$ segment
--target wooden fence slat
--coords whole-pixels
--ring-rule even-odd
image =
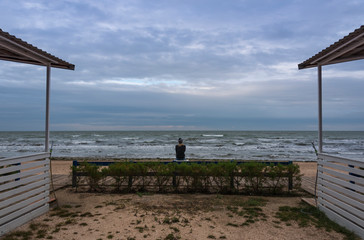
[[[324,211],[329,218],[344,226],[357,234],[364,239],[364,200],[363,196],[364,192],[364,169],[364,162],[323,154],[319,154],[318,157],[318,205],[320,210]]]
[[[13,229],[26,223],[31,220],[48,212],[49,210],[49,205],[47,204],[49,200],[49,198],[47,198],[38,204],[40,205],[44,205],[40,207],[26,214],[25,214],[21,217],[7,223],[1,226],[0,224],[0,236],[6,233],[11,231]]]
[[[318,179],[323,179],[333,183],[341,186],[344,187],[354,190],[361,193],[364,193],[364,187],[358,186],[360,185],[355,184],[339,179],[333,177],[328,175],[320,174],[319,175]]]
[[[326,154],[319,153],[318,156],[318,162],[323,161],[327,161],[336,162],[348,165],[353,165],[355,166],[364,168],[364,162],[362,161],[354,160],[341,157],[328,155]]]
[[[11,158],[0,159],[0,236],[27,222],[35,217],[45,213],[49,210],[49,199],[50,177],[49,173],[50,171],[50,153],[39,153],[37,154]]]
[[[3,166],[15,164],[32,161],[49,158],[50,157],[50,153],[39,153],[41,154],[37,154],[24,156],[9,158],[1,159],[0,162],[0,167]]]
[[[320,191],[318,194],[318,196],[334,204],[341,209],[342,209],[349,213],[350,214],[359,218],[362,219],[364,218],[364,212],[361,210],[345,203],[341,201],[339,200],[341,200],[338,195],[327,189],[326,188],[326,192],[324,193]],[[362,221],[361,219],[362,223],[364,223],[363,219]],[[333,195],[328,195],[330,194],[335,194]]]
[[[360,219],[355,216],[350,214],[344,210],[333,204],[319,197],[320,200],[319,203],[337,214],[342,217],[345,218],[354,224],[364,227],[364,221]]]
[[[19,202],[13,205],[9,205],[9,201],[3,201],[6,202],[1,204],[0,216],[3,216],[19,209],[22,208],[31,203],[39,200],[44,197],[44,195],[43,197],[44,192],[49,192],[49,186],[47,183],[47,185],[32,191],[21,196],[14,198],[14,202]],[[1,218],[0,223],[1,224],[2,224],[2,220]],[[19,203],[20,200],[24,200],[20,202]],[[37,195],[34,194],[39,194]]]
[[[20,179],[28,176],[41,173],[49,170],[49,166],[43,166],[45,167],[30,170],[18,173],[5,176],[1,177],[0,178],[0,182],[3,182],[12,181],[16,179]]]
[[[363,195],[361,194],[359,194],[353,191],[339,186],[331,183],[322,179],[319,179],[318,181],[318,185],[319,184],[326,186],[331,189],[335,190],[336,192],[341,193],[343,197],[347,198],[346,201],[352,205],[353,205],[363,210],[364,212],[364,204],[360,202],[359,203],[360,199],[363,203]]]
[[[48,159],[46,160],[41,161],[27,162],[19,165],[15,165],[13,166],[0,169],[0,175],[3,174],[12,173],[10,172],[18,171],[31,168],[42,166],[50,163],[50,160]]]
[[[345,227],[351,231],[355,232],[355,233],[363,239],[364,239],[364,228],[359,226],[352,222],[346,219],[334,212],[330,209],[322,205],[318,205],[319,209],[325,213],[327,217]]]
[[[49,179],[42,179],[42,180],[35,182],[33,182],[30,184],[16,188],[12,190],[6,192],[6,194],[1,194],[0,197],[0,201],[5,198],[7,199],[11,196],[16,195],[23,192],[28,191],[37,187],[39,187],[48,183],[49,183]]]
[[[331,162],[329,162],[323,161],[319,164],[325,167],[330,167],[335,169],[344,171],[349,173],[353,173],[358,175],[362,175],[364,174],[363,170],[351,167],[348,166],[350,165],[344,166],[346,165],[341,165],[335,164]]]
[[[17,181],[13,181],[5,184],[0,185],[0,192],[5,190],[15,188],[15,187],[23,185],[37,181],[41,179],[48,178],[49,180],[49,173],[42,173],[44,174],[34,175],[26,178],[22,178]]]
[[[22,208],[21,208],[16,211],[10,213],[5,216],[0,218],[0,225],[4,224],[18,217],[20,217],[24,214],[44,204],[48,204],[49,203],[44,200],[48,198],[49,198],[49,192],[47,191],[43,193],[38,195],[38,196],[33,197],[31,200],[27,201],[27,205]]]
[[[322,166],[318,166],[318,170],[324,173],[329,173],[327,174],[334,175],[336,177],[342,178],[347,180],[349,181],[353,181],[357,183],[364,184],[364,178],[357,177],[347,174],[335,171],[330,169],[324,168]]]

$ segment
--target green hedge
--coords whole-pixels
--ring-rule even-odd
[[[242,164],[237,164],[233,162],[205,163],[176,163],[148,162],[140,162],[136,163],[128,162],[117,162],[105,167],[99,166],[85,162],[73,168],[73,183],[76,188],[82,183],[87,185],[91,191],[101,191],[130,192],[143,191],[166,192],[204,192],[258,194],[279,194],[300,187],[301,183],[301,178],[299,166],[295,164],[286,165],[276,164],[269,164],[257,162],[246,162]]]

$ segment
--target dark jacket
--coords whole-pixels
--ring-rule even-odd
[[[175,146],[176,155],[176,159],[179,160],[183,160],[185,159],[185,155],[186,147],[184,144],[179,144]]]

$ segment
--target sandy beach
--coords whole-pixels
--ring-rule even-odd
[[[323,229],[318,229],[314,226],[300,227],[296,221],[284,222],[276,217],[279,207],[284,206],[296,207],[302,204],[301,196],[281,197],[277,196],[271,197],[264,197],[237,195],[199,194],[160,194],[146,193],[124,194],[110,194],[82,192],[77,192],[69,186],[55,192],[51,197],[56,197],[57,201],[52,203],[52,210],[48,213],[15,230],[16,231],[27,231],[34,228],[32,238],[36,238],[38,233],[46,239],[176,239],[322,239],[344,239],[344,236],[333,231],[327,232]],[[52,160],[52,174],[70,174],[72,161],[62,160]],[[253,200],[257,200],[261,202],[259,213],[255,213],[250,222],[246,221],[244,204]],[[316,162],[303,162],[297,163],[305,176],[315,177],[316,172]]]

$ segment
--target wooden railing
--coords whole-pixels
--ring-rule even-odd
[[[325,212],[328,217],[343,226],[354,232],[364,239],[364,161],[353,160],[324,154],[318,154],[318,180],[317,187],[318,205],[319,209]]]
[[[37,217],[49,211],[49,196],[50,178],[49,174],[50,166],[49,153],[41,153],[37,154],[29,155],[26,156],[0,159],[0,236],[12,230],[17,227],[22,225],[36,217]]]

